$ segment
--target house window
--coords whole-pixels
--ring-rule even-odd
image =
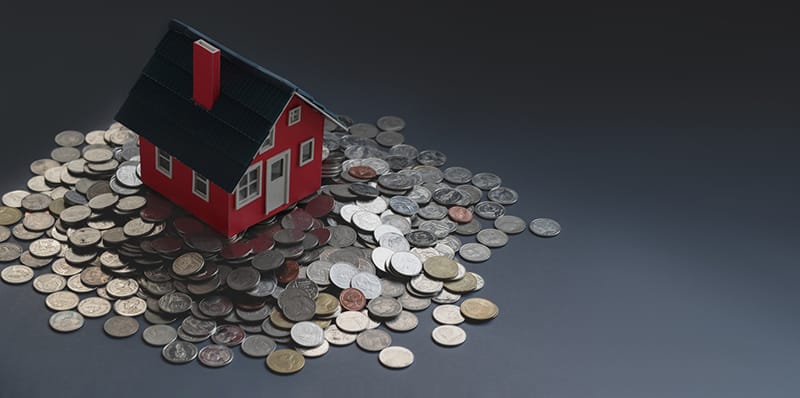
[[[272,126],[269,131],[267,136],[261,146],[259,150],[259,153],[263,153],[270,149],[274,147],[275,133],[275,128],[276,127]]]
[[[288,125],[291,126],[301,121],[301,106],[297,106],[289,111],[288,120]]]
[[[159,148],[156,148],[156,169],[166,176],[170,178],[172,177],[172,156],[166,152]]]
[[[312,138],[308,140],[301,143],[300,147],[299,166],[302,166],[312,161],[314,153],[314,139]]]
[[[240,208],[253,201],[261,195],[261,162],[250,166],[238,184],[236,190],[236,205],[237,209]]]
[[[208,201],[209,183],[207,178],[198,173],[193,171],[193,177],[192,190],[194,194],[206,201]]]

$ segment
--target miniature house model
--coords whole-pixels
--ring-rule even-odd
[[[232,236],[290,206],[299,200],[315,193],[321,185],[321,165],[324,118],[341,125],[337,118],[309,95],[288,81],[244,58],[194,29],[176,20],[172,20],[167,31],[133,87],[115,119],[140,135],[141,178],[145,184],[226,236]]]

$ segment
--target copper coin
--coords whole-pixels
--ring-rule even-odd
[[[359,311],[363,309],[366,305],[366,299],[364,294],[360,290],[353,288],[347,288],[341,291],[339,299],[341,305],[344,309],[352,311]]]
[[[299,266],[297,262],[290,260],[286,260],[284,264],[276,270],[275,274],[278,282],[284,284],[289,282],[297,278],[299,274]]]
[[[324,217],[333,210],[334,206],[334,200],[332,197],[325,195],[320,195],[309,201],[306,205],[305,209],[312,217],[317,218]]]
[[[372,168],[368,166],[360,166],[352,166],[347,172],[353,177],[361,179],[371,179],[377,176],[377,172]]]
[[[472,212],[468,209],[464,207],[460,206],[453,206],[448,209],[448,214],[453,221],[460,223],[467,223],[473,220],[473,216]]]

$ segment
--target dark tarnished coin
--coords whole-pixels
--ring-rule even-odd
[[[197,357],[198,351],[197,347],[191,343],[179,340],[176,340],[163,347],[162,351],[162,355],[166,361],[175,364],[184,364],[192,361]]]
[[[240,344],[246,336],[245,331],[238,325],[227,324],[225,325],[221,325],[217,327],[214,333],[211,337],[214,343],[224,345],[229,347],[233,347]]]
[[[216,295],[218,296],[210,296],[202,299],[199,304],[198,307],[201,312],[207,316],[216,318],[228,316],[234,309],[232,300],[226,296]]]
[[[275,250],[268,250],[263,252],[256,255],[251,261],[252,266],[256,269],[263,272],[270,271],[278,268],[284,263],[285,259],[283,255],[279,251]]]
[[[172,271],[179,276],[187,276],[195,274],[201,271],[205,263],[203,256],[195,252],[190,252],[181,255],[174,260],[172,266]]]
[[[276,350],[277,346],[276,342],[272,338],[261,335],[253,335],[245,338],[241,345],[242,351],[247,355],[252,357],[263,358],[267,356]]]
[[[242,292],[254,289],[260,283],[261,274],[255,268],[246,266],[244,267],[237,268],[228,274],[226,281],[229,288],[233,290]]]
[[[232,350],[226,346],[222,345],[213,345],[208,345],[199,350],[198,359],[203,365],[214,368],[226,366],[232,362],[234,355]]]
[[[80,278],[81,282],[87,286],[94,287],[103,286],[111,280],[112,276],[106,273],[101,267],[97,266],[93,266],[84,269],[84,271],[80,274]]]
[[[492,189],[486,194],[489,200],[505,205],[510,205],[516,203],[518,200],[518,195],[516,191],[512,189],[505,187],[500,186]]]
[[[164,312],[170,314],[179,314],[188,311],[191,307],[192,301],[191,297],[183,293],[176,292],[166,294],[159,299],[159,308]]]
[[[530,226],[530,230],[536,235],[540,237],[554,237],[560,234],[561,230],[561,226],[557,221],[547,218],[538,218],[531,221]]]
[[[312,319],[316,312],[316,301],[306,295],[296,295],[290,300],[286,300],[281,308],[286,318],[291,321],[295,322],[306,321]]]
[[[115,316],[106,320],[103,327],[105,332],[110,336],[118,338],[123,338],[132,336],[139,330],[139,323],[135,318],[124,316]]]
[[[372,168],[368,166],[364,165],[359,165],[357,166],[353,166],[348,170],[348,174],[356,178],[369,180],[377,176],[376,171]],[[359,194],[359,193],[355,191],[351,184],[350,188],[354,193]]]
[[[446,154],[436,150],[424,150],[419,152],[417,156],[417,161],[421,164],[435,167],[439,167],[445,164],[447,160]]]
[[[413,200],[407,197],[403,196],[395,196],[389,199],[389,207],[395,212],[402,215],[409,216],[415,215],[420,209],[419,205]]]
[[[423,230],[415,230],[405,235],[405,237],[411,245],[422,248],[426,247],[430,247],[435,244],[437,239],[431,232]]]

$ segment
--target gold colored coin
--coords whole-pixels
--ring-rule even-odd
[[[18,209],[4,206],[0,206],[0,225],[7,226],[15,224],[22,219],[22,212]]]
[[[272,311],[269,318],[272,324],[278,328],[287,330],[292,328],[295,322],[292,322],[285,317],[283,313],[280,309],[276,307]]]
[[[305,360],[302,354],[292,349],[280,349],[274,351],[266,357],[266,365],[271,371],[282,374],[289,374],[297,372],[303,368],[305,363]]]
[[[313,319],[310,321],[314,323],[317,325],[321,328],[324,329],[330,326],[333,320],[329,319]]]
[[[334,314],[339,306],[338,299],[334,296],[330,294],[326,293],[319,293],[315,301],[316,303],[316,315],[321,316],[328,316]]]
[[[424,272],[431,278],[441,280],[449,280],[456,277],[458,274],[458,266],[457,262],[444,256],[433,256],[426,259],[423,265]]]
[[[495,303],[483,298],[469,298],[460,304],[460,309],[463,316],[472,320],[479,321],[486,321],[495,318],[499,313],[499,309]]]
[[[477,288],[477,279],[471,273],[467,272],[464,277],[458,280],[446,282],[444,285],[444,288],[453,293],[459,293],[457,294],[467,293],[473,291]]]

